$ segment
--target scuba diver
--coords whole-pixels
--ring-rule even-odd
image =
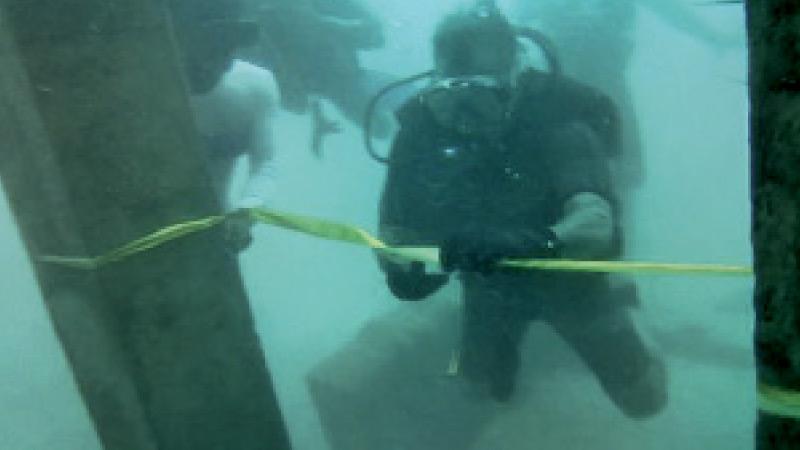
[[[171,0],[169,4],[190,93],[190,103],[198,130],[205,141],[208,166],[222,208],[226,211],[261,206],[273,192],[275,183],[274,150],[272,131],[273,119],[278,97],[277,86],[271,73],[264,69],[234,58],[235,50],[255,41],[258,31],[255,23],[240,19],[242,6],[239,0]],[[225,236],[234,250],[241,251],[251,243],[251,221],[242,217],[232,217],[225,225]],[[230,188],[235,165],[241,157],[247,157],[249,169],[247,179],[242,192],[231,201]]]
[[[637,8],[641,6],[652,12],[672,26],[720,49],[740,44],[741,39],[734,36],[727,36],[711,28],[700,20],[681,0],[571,0],[567,8],[564,0],[542,0],[538,1],[518,0],[516,10],[521,21],[530,24],[550,37],[557,47],[566,74],[606,93],[619,105],[621,120],[624,126],[620,153],[614,158],[615,182],[620,192],[628,191],[641,185],[645,175],[642,144],[632,95],[626,79],[626,74],[634,49],[633,35],[636,27]]]
[[[520,359],[519,348],[524,331],[533,320],[548,323],[581,357],[612,401],[630,418],[647,418],[661,411],[667,402],[665,364],[644,345],[627,310],[633,290],[616,288],[607,274],[516,270],[497,264],[503,259],[528,258],[605,259],[618,257],[621,248],[617,205],[608,168],[608,146],[617,144],[617,112],[606,95],[555,72],[519,67],[518,33],[491,1],[449,14],[438,24],[433,40],[435,67],[433,82],[397,111],[400,128],[390,148],[387,174],[380,204],[380,236],[393,246],[439,246],[443,273],[428,273],[422,263],[404,263],[382,252],[376,253],[389,289],[398,299],[412,301],[427,298],[456,274],[463,288],[463,322],[457,372],[478,389],[487,391],[497,401],[506,402],[514,392]]]
[[[259,65],[269,68],[275,73],[280,90],[282,107],[292,112],[304,113],[311,109],[313,123],[312,150],[319,156],[324,135],[339,131],[339,126],[323,114],[320,99],[328,99],[350,121],[360,127],[367,101],[382,86],[393,81],[394,77],[384,73],[363,68],[359,61],[359,52],[380,48],[385,44],[381,21],[359,0],[261,0],[258,5],[261,36],[258,45],[248,52],[248,59]],[[379,136],[387,136],[392,124],[388,110],[400,105],[401,99],[380,110],[379,122],[373,131]]]

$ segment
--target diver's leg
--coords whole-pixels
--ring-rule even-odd
[[[667,400],[667,373],[663,361],[647,349],[637,332],[623,302],[609,298],[610,291],[604,286],[596,297],[588,298],[558,299],[547,309],[545,318],[578,354],[598,378],[602,387],[616,405],[630,418],[645,418],[657,414],[665,407]]]
[[[465,285],[464,294],[464,308],[460,360],[460,370],[463,376],[476,384],[488,386],[490,393],[497,401],[507,401],[513,393],[519,366],[519,345],[527,323],[525,319],[505,305],[500,293],[485,286],[480,287]]]

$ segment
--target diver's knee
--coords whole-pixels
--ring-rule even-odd
[[[649,366],[638,379],[626,386],[622,386],[614,391],[613,400],[625,415],[633,419],[644,419],[649,418],[659,413],[665,408],[668,399],[667,388],[667,371],[664,362],[654,357]]]

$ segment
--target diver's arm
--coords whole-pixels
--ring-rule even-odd
[[[584,192],[575,195],[566,201],[563,207],[563,216],[558,222],[550,227],[560,242],[560,256],[569,259],[590,259],[600,257],[608,253],[612,246],[614,230],[613,217],[611,204],[597,193]]]
[[[404,156],[418,145],[417,137],[406,128],[401,128],[392,144],[386,180],[380,199],[379,212],[379,236],[382,241],[390,245],[408,245],[420,242],[418,233],[409,227],[408,221],[412,212],[400,189],[401,185],[414,182],[405,166]],[[380,268],[385,275],[387,286],[392,294],[398,299],[410,301],[422,300],[438,290],[447,283],[449,275],[427,273],[423,263],[393,259],[390,255],[376,250],[377,260]]]
[[[616,230],[611,178],[608,166],[606,144],[592,128],[582,122],[574,122],[554,131],[551,143],[552,149],[548,163],[554,182],[557,198],[561,206],[560,217],[549,227],[557,237],[560,245],[559,256],[571,259],[590,259],[607,256],[615,245]]]
[[[386,174],[379,201],[378,214],[378,236],[380,240],[390,246],[418,246],[431,245],[433,241],[424,238],[426,234],[419,227],[419,211],[416,202],[420,195],[415,188],[417,182],[416,175],[418,165],[413,162],[421,147],[425,149],[421,131],[413,126],[401,126],[393,141],[390,148]],[[395,265],[404,266],[403,261],[387,258],[386,254],[377,252],[382,269],[386,270],[397,267],[387,267]]]
[[[378,236],[383,242],[389,245],[409,245],[417,243],[413,231],[409,229],[406,222],[410,215],[409,207],[401,190],[402,186],[410,182],[408,178],[408,171],[404,169],[403,155],[407,154],[415,144],[413,137],[405,128],[401,128],[391,144],[386,176],[379,201]],[[377,252],[378,260],[382,269],[387,271],[388,260],[383,253]]]
[[[274,146],[271,134],[271,127],[262,124],[257,132],[258,140],[253,146],[249,154],[249,169],[248,178],[244,188],[243,193],[238,205],[241,208],[259,207],[264,206],[269,198],[274,194],[277,177],[277,172],[274,160]]]
[[[698,17],[688,6],[684,0],[637,0],[640,5],[649,9],[665,21],[675,28],[707,43],[722,46],[729,46],[734,44],[738,41],[735,36],[726,34],[714,29]]]
[[[253,94],[254,108],[251,142],[248,155],[249,169],[248,178],[244,187],[243,194],[238,203],[237,207],[244,208],[263,206],[274,193],[276,184],[275,147],[273,132],[273,121],[276,107],[277,89],[273,77],[262,77]]]

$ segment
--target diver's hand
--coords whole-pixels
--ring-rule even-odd
[[[229,216],[223,224],[223,237],[230,248],[237,253],[243,251],[251,245],[252,241],[252,235],[251,230],[253,223],[252,219],[245,213],[237,213]]]
[[[391,292],[398,298],[402,300],[409,300],[413,301],[420,300],[430,295],[447,283],[449,277],[445,274],[426,274],[424,264],[420,262],[416,261],[406,267],[393,263],[385,263],[385,268],[388,286]]]
[[[505,259],[540,258],[552,258],[557,257],[560,245],[558,239],[550,229],[545,228],[537,231],[527,230],[514,232],[502,231],[497,232],[483,229],[466,230],[453,235],[442,244],[440,254],[440,263],[445,272],[459,271],[476,272],[487,274],[493,273],[497,268],[497,264]]]

